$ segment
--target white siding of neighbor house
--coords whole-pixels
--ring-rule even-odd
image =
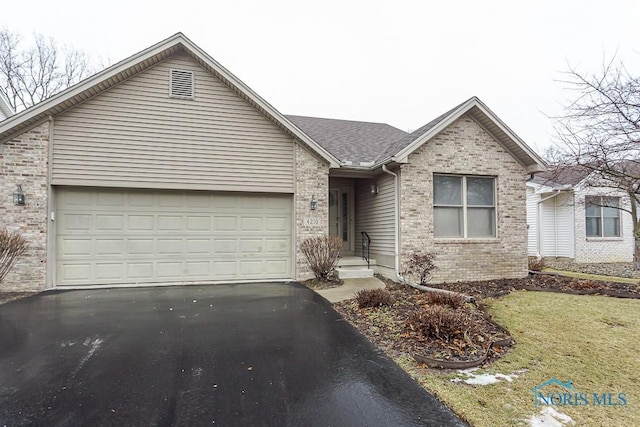
[[[571,194],[567,193],[563,193],[539,203],[539,215],[540,219],[539,223],[540,231],[540,255],[547,257],[562,257],[573,258],[575,255],[574,250],[573,215],[573,198]],[[552,194],[546,193],[541,195],[542,199]]]
[[[233,191],[294,192],[294,160],[292,139],[248,103],[194,61],[186,53],[179,53],[55,118],[53,145],[52,184],[82,186]],[[190,70],[195,72],[195,99],[178,99],[169,96],[169,75],[171,69]]]
[[[536,194],[534,189],[530,187],[527,187],[527,215],[528,243],[527,247],[529,256],[535,256],[539,254],[538,241],[538,203],[540,200],[539,194]]]
[[[395,268],[395,241],[396,237],[395,212],[395,199],[394,178],[390,175],[385,174],[377,176],[375,180],[360,179],[356,181],[356,254],[360,255],[362,242],[361,231],[367,232],[371,238],[371,258],[376,260],[377,265]],[[370,194],[370,185],[375,182],[380,192],[376,196]]]

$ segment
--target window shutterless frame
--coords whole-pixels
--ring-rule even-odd
[[[496,177],[488,176],[433,174],[433,183],[434,200],[433,204],[434,237],[438,239],[484,239],[497,237]],[[486,227],[486,233],[481,229]],[[457,227],[456,222],[460,223]]]
[[[587,238],[617,238],[621,237],[620,200],[618,197],[585,196],[585,230]]]

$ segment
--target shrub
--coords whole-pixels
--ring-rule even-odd
[[[332,272],[336,265],[344,243],[340,237],[330,236],[323,236],[321,237],[313,237],[306,239],[300,244],[300,248],[316,278],[326,280]]]
[[[355,294],[355,298],[359,308],[377,307],[388,306],[393,305],[393,300],[390,293],[384,289],[362,289]]]
[[[448,306],[454,309],[456,309],[464,306],[467,301],[467,297],[463,295],[455,293],[443,292],[428,292],[425,296],[426,302],[431,305],[441,305]]]
[[[528,269],[532,271],[542,271],[546,266],[546,260],[544,257],[536,256],[529,256],[528,259]]]
[[[26,252],[28,246],[26,241],[19,232],[10,232],[7,230],[0,230],[0,283],[2,282],[17,260],[21,256]]]
[[[447,342],[451,342],[456,338],[469,336],[474,324],[471,316],[466,310],[455,310],[449,307],[440,305],[434,305],[432,306],[427,306],[410,314],[406,322],[406,327],[410,330],[418,333],[426,338],[437,339]]]
[[[435,263],[436,254],[428,252],[426,253],[413,253],[411,256],[406,269],[403,274],[418,281],[419,285],[424,285],[429,281],[429,276],[437,267]]]

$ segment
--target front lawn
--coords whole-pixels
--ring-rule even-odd
[[[403,320],[393,318],[393,308],[384,308],[377,311],[369,310],[368,325],[353,320],[352,316],[346,316],[377,345],[388,353],[428,390],[432,392],[464,419],[474,426],[528,425],[533,416],[539,415],[544,406],[534,407],[534,387],[554,378],[562,382],[571,381],[574,393],[586,393],[590,404],[555,406],[555,410],[572,418],[576,426],[591,425],[623,426],[640,425],[640,300],[519,290],[499,299],[484,299],[495,320],[510,332],[516,343],[504,356],[485,368],[466,374],[453,370],[438,370],[419,365],[405,352],[394,343],[402,339],[402,335],[386,336],[383,325]],[[595,406],[592,398],[594,394],[614,393],[612,403],[618,402],[618,394],[624,392],[627,404],[623,406]],[[488,385],[469,385],[463,380],[488,378],[499,382]],[[356,309],[354,302],[346,302],[338,307],[343,313]],[[565,391],[555,384],[543,390],[548,393]],[[499,374],[494,377],[488,376],[472,377],[481,374]]]

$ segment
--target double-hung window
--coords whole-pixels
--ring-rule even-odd
[[[434,174],[433,186],[434,196],[434,235],[438,238],[487,238],[496,237],[496,213],[495,190],[495,177],[442,175]]]
[[[613,197],[601,197],[587,196],[585,200],[586,204],[586,233],[587,237],[620,237],[620,199]]]

